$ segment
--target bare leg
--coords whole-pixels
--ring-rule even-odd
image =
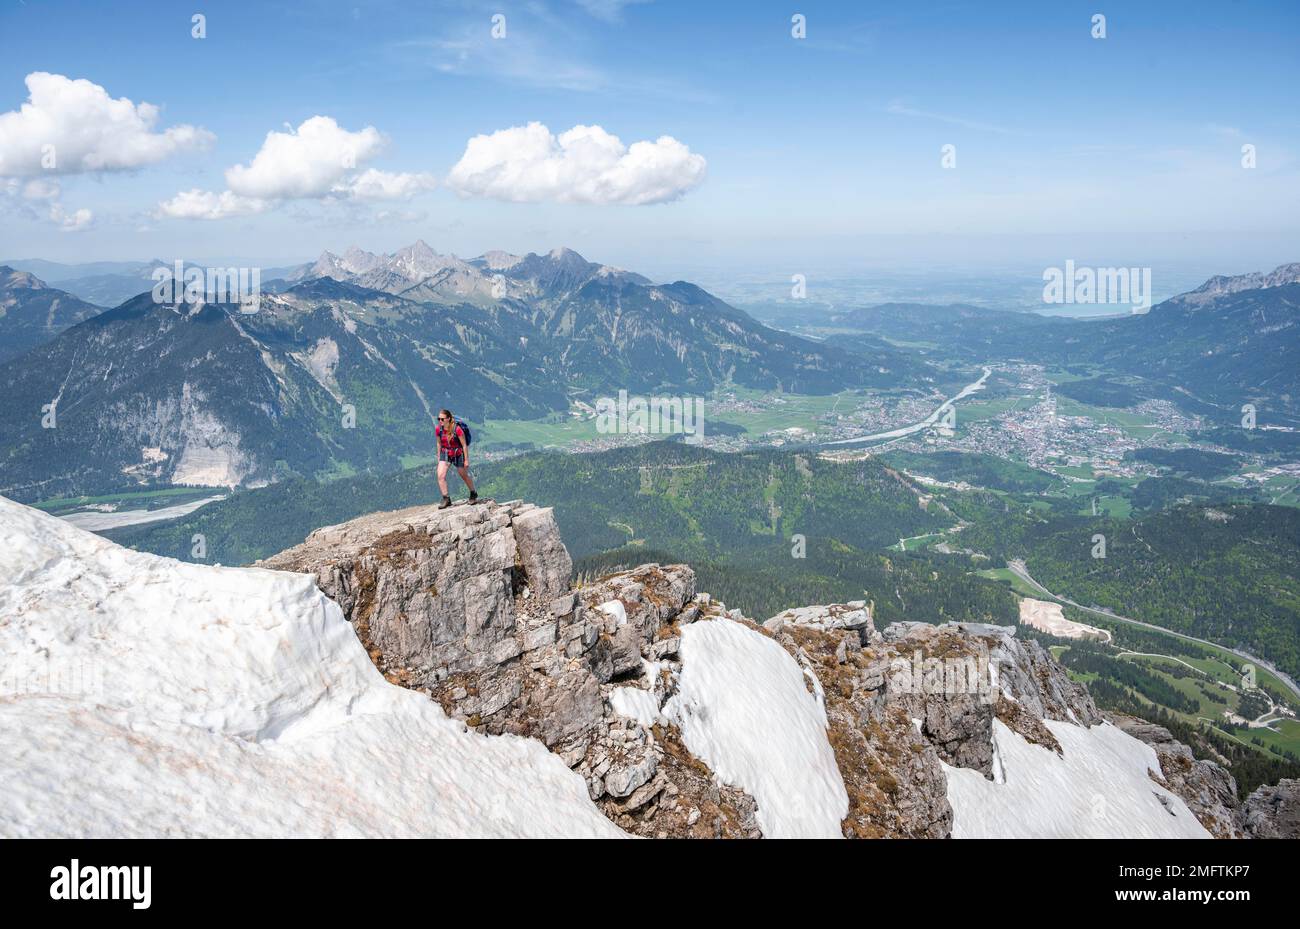
[[[466,465],[458,467],[458,472],[461,478],[472,493],[476,492],[474,484]]]
[[[447,480],[448,462],[444,461],[439,461],[437,471],[437,479],[440,490],[443,497],[449,496],[448,489]]]

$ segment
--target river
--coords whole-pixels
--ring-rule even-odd
[[[193,512],[206,504],[224,499],[224,495],[216,495],[187,503],[151,510],[146,509],[117,511],[83,510],[67,514],[61,518],[79,528],[94,532],[179,518]]]
[[[884,432],[846,439],[834,440],[822,443],[823,446],[834,446],[901,438],[919,432],[932,426],[958,401],[984,388],[987,379],[991,373],[991,367],[984,367],[982,376],[976,381],[969,384],[958,393],[941,404],[924,420],[911,425]]]

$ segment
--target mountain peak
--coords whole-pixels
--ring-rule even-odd
[[[354,245],[352,245],[340,256],[328,250],[323,251],[317,260],[298,277],[332,277],[337,279],[342,276],[363,274],[381,264],[383,259]]]
[[[36,290],[49,288],[45,282],[29,272],[19,271],[9,266],[0,266],[0,289],[14,289],[18,288]]]
[[[553,249],[548,253],[547,257],[553,260],[560,261],[571,264],[588,264],[585,258],[575,251],[569,248],[561,246]]]
[[[58,699],[6,699],[3,733],[7,774],[26,784],[64,784],[68,792],[49,791],[40,804],[7,790],[0,804],[6,834],[146,834],[162,829],[180,835],[363,835],[619,837],[620,832],[590,800],[586,786],[539,741],[486,739],[449,720],[435,701],[382,680],[342,612],[306,577],[253,569],[208,567],[124,549],[47,514],[0,499],[7,551],[0,553],[0,570],[27,608],[0,624],[0,666],[31,681],[48,666],[90,669],[107,687],[102,697],[70,693]],[[105,595],[90,608],[70,588],[50,594],[26,565],[68,563]],[[157,608],[140,610],[128,591],[146,585]],[[430,756],[439,763],[414,779],[399,776]],[[225,600],[222,624],[204,622],[215,600]],[[129,803],[140,820],[126,820],[108,812]],[[514,570],[512,543],[505,571]]]
[[[8,541],[0,566],[67,563],[105,593],[92,605],[33,571],[11,570],[24,611],[0,630],[4,667],[30,679],[50,665],[96,668],[103,694],[10,702],[6,727],[35,748],[17,754],[16,783],[67,784],[48,804],[0,795],[0,815],[17,834],[113,831],[103,811],[134,803],[149,824],[172,823],[183,834],[585,836],[755,837],[1194,837],[1276,834],[1273,793],[1242,811],[1228,774],[1212,762],[1199,762],[1165,730],[1137,720],[1111,724],[1039,641],[1020,639],[1015,626],[900,621],[878,631],[866,601],[792,608],[759,624],[697,589],[694,571],[684,564],[645,564],[571,588],[572,564],[551,509],[517,501],[442,511],[430,505],[373,513],[314,531],[304,542],[250,568],[212,568],[127,549],[0,496]],[[971,675],[956,693],[921,685],[920,654],[941,654]],[[433,755],[442,763],[410,784],[392,776]],[[217,596],[232,604],[221,626],[202,621]],[[159,609],[140,610],[130,591],[148,584]],[[466,636],[466,619],[489,612],[500,619]],[[47,637],[45,649],[31,643],[49,628],[95,633]],[[362,803],[346,787],[356,781],[373,785]],[[469,798],[449,813],[438,797]],[[441,634],[412,638],[413,623]],[[391,593],[380,603],[366,597],[373,588]],[[944,720],[942,731],[913,720]]]
[[[383,259],[379,256],[353,245],[348,248],[341,258],[341,265],[347,270],[355,274],[360,274],[369,271],[382,264]]]
[[[522,260],[521,256],[500,250],[493,250],[485,253],[477,259],[482,265],[490,270],[504,270],[516,265]]]
[[[1202,299],[1243,291],[1275,287],[1300,282],[1300,262],[1291,262],[1279,266],[1269,273],[1255,272],[1238,275],[1217,275],[1212,277],[1199,287],[1183,297],[1190,297],[1194,295]]]
[[[426,243],[423,239],[419,239],[414,243],[400,249],[393,253],[395,257],[432,258],[442,257],[439,253]]]

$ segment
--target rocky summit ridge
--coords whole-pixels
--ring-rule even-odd
[[[980,831],[960,799],[1027,773],[1005,768],[1012,747],[1053,778],[1096,777],[1069,768],[1102,763],[1081,746],[1093,732],[1120,747],[1108,749],[1139,760],[1137,797],[1119,798],[1157,814],[1122,813],[1111,828],[1120,829],[1149,814],[1154,835],[1178,818],[1177,833],[1231,837],[1295,835],[1300,784],[1284,782],[1238,802],[1232,775],[1214,762],[1197,760],[1164,729],[1129,717],[1108,718],[1038,642],[1017,638],[1014,627],[973,624],[896,623],[877,631],[867,602],[790,609],[760,624],[696,589],[695,573],[686,565],[648,564],[572,587],[572,563],[550,509],[516,501],[438,509],[431,505],[372,515],[315,531],[301,544],[258,564],[262,567],[306,573],[342,608],[375,665],[391,683],[426,694],[450,716],[488,736],[520,736],[540,741],[585,781],[590,799],[621,829],[646,837],[746,837],[835,833],[850,837],[943,837]],[[807,729],[786,739],[807,718],[817,744],[808,747]],[[1080,828],[1079,824],[1045,822],[1043,831]],[[1074,797],[1081,809],[1098,802],[1095,795]],[[779,782],[804,763],[796,784]],[[1073,799],[1063,794],[1050,801],[1067,808]]]

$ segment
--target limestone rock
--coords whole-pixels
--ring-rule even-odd
[[[779,642],[805,671],[808,689],[824,703],[830,743],[851,802],[842,832],[849,837],[947,837],[953,829],[944,763],[995,777],[992,721],[996,718],[1028,740],[1062,752],[1045,719],[1092,727],[1103,719],[1084,686],[1077,684],[1037,641],[1017,639],[1015,626],[897,622],[878,632],[866,601],[787,609],[760,626],[697,588],[689,566],[647,564],[569,589],[572,564],[550,510],[518,502],[439,509],[429,506],[376,514],[313,532],[303,543],[262,563],[265,567],[313,574],[319,587],[340,605],[375,664],[390,682],[426,693],[448,713],[487,736],[512,734],[539,739],[586,781],[589,794],[610,819],[629,832],[648,837],[760,837],[756,802],[744,790],[720,782],[659,712],[678,688],[682,627],[701,619],[747,624]],[[1261,788],[1239,805],[1232,777],[1215,762],[1199,761],[1164,728],[1117,716],[1114,723],[1154,748],[1162,769],[1151,776],[1181,798],[1215,836],[1296,836],[1300,831],[1300,780]]]
[[[823,687],[829,737],[851,805],[842,829],[847,838],[943,838],[951,833],[953,812],[946,795],[946,782],[938,750],[914,727],[903,702],[886,697],[886,670],[895,653],[848,647],[849,643],[858,644],[857,630],[819,628],[814,623],[784,622],[774,638],[809,666]]]
[[[511,525],[521,563],[527,576],[532,595],[551,601],[568,592],[572,562],[563,543],[551,509],[524,504],[512,511]]]
[[[785,624],[790,623],[818,630],[840,629],[859,632],[863,645],[877,636],[870,609],[864,601],[851,601],[847,603],[794,608],[775,615],[762,624],[770,632],[779,632]]]
[[[1300,838],[1300,779],[1283,779],[1276,785],[1259,787],[1251,793],[1242,806],[1239,818],[1243,831],[1253,838]]]

